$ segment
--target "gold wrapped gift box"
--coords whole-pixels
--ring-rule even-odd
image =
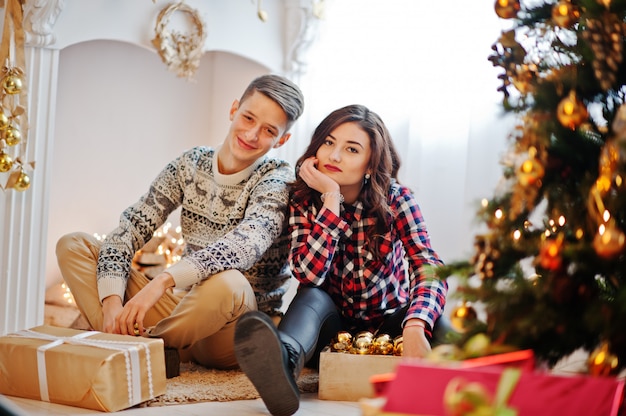
[[[0,393],[8,395],[103,411],[113,412],[133,406],[165,393],[166,384],[163,340],[111,334],[92,331],[82,331],[45,325],[0,337]]]

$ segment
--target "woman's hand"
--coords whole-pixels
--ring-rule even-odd
[[[318,160],[314,157],[310,157],[303,161],[299,169],[299,175],[306,184],[311,188],[321,193],[321,194],[331,192],[339,192],[341,187],[332,179],[317,169]]]
[[[420,325],[412,325],[408,324],[413,320],[408,320],[403,330],[403,357],[420,358],[425,358],[431,351],[431,345],[426,337],[424,327]]]

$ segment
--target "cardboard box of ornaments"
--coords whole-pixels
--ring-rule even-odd
[[[394,372],[402,357],[394,354],[394,347],[398,348],[399,344],[394,345],[394,341],[388,337],[376,338],[370,333],[363,333],[355,334],[353,339],[352,335],[345,332],[340,332],[332,343],[321,352],[319,366],[319,379],[318,396],[320,400],[357,401],[362,398],[374,398],[376,393],[370,379],[373,375],[390,373]]]
[[[336,338],[320,355],[318,398],[324,400],[349,401],[357,401],[384,395],[387,388],[393,381],[398,368],[404,363],[411,362],[425,362],[429,365],[453,368],[479,368],[483,369],[492,368],[500,369],[504,366],[510,366],[520,368],[526,371],[533,370],[535,363],[534,356],[531,350],[522,350],[454,361],[447,360],[440,362],[426,360],[408,359],[402,357],[402,337],[391,340],[382,335],[379,339],[370,334],[364,333],[357,334],[352,340],[352,345],[346,348],[342,338],[350,335],[346,333],[338,333]],[[442,345],[438,348],[453,347],[446,345]]]

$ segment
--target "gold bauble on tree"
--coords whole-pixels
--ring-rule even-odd
[[[579,19],[580,13],[577,6],[573,5],[570,0],[560,0],[553,6],[552,11],[552,20],[560,27],[564,28],[568,28],[574,25]]]
[[[610,259],[616,257],[624,251],[624,247],[626,243],[626,235],[617,227],[613,223],[609,223],[602,229],[598,231],[593,241],[593,246],[597,255],[605,259]]]
[[[528,151],[528,157],[520,166],[517,173],[517,177],[519,182],[522,186],[526,186],[533,185],[538,181],[542,179],[545,173],[545,169],[541,163],[536,157],[537,151],[535,147],[530,147]]]
[[[495,5],[495,12],[500,18],[507,19],[516,18],[517,14],[520,9],[520,4],[518,0],[496,0]]]
[[[14,146],[18,144],[21,140],[22,135],[18,127],[10,126],[9,125],[4,132],[3,137],[8,145],[10,146]]]
[[[13,188],[18,191],[23,191],[27,190],[30,186],[30,179],[28,175],[22,170],[19,175],[15,183],[13,184]]]
[[[604,376],[615,375],[619,368],[619,360],[617,356],[610,351],[609,343],[603,341],[590,355],[587,362],[588,370],[589,374],[596,376]]]
[[[465,301],[453,309],[451,314],[450,319],[451,324],[454,329],[461,333],[465,332],[474,325],[477,321],[477,313],[473,306],[469,302]]]
[[[23,87],[22,79],[16,75],[7,75],[2,81],[2,86],[4,91],[8,94],[16,94],[20,93]]]
[[[574,130],[588,119],[588,112],[584,103],[578,99],[575,90],[571,90],[569,94],[558,104],[557,111],[557,117],[560,123],[565,127]]]
[[[12,168],[13,164],[13,160],[10,155],[4,152],[5,151],[0,151],[0,172],[7,172]]]

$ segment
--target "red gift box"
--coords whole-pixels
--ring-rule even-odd
[[[526,350],[520,350],[507,353],[497,354],[458,361],[453,361],[447,362],[443,365],[456,368],[493,368],[516,367],[523,371],[532,371],[535,367],[535,362],[533,350],[528,349]],[[370,382],[373,386],[373,390],[376,396],[383,396],[390,383],[395,377],[395,373],[386,373],[384,374],[376,374],[370,377]]]
[[[518,411],[518,416],[565,415],[592,415],[617,416],[623,396],[624,388],[624,381],[609,377],[594,377],[581,375],[573,376],[559,376],[537,371],[522,371],[519,379],[508,401],[508,406]],[[444,392],[451,380],[459,378],[467,382],[478,382],[494,395],[504,367],[477,368],[449,367],[426,365],[421,362],[403,362],[397,368],[396,375],[386,390],[386,401],[383,411],[418,415],[445,415]]]

